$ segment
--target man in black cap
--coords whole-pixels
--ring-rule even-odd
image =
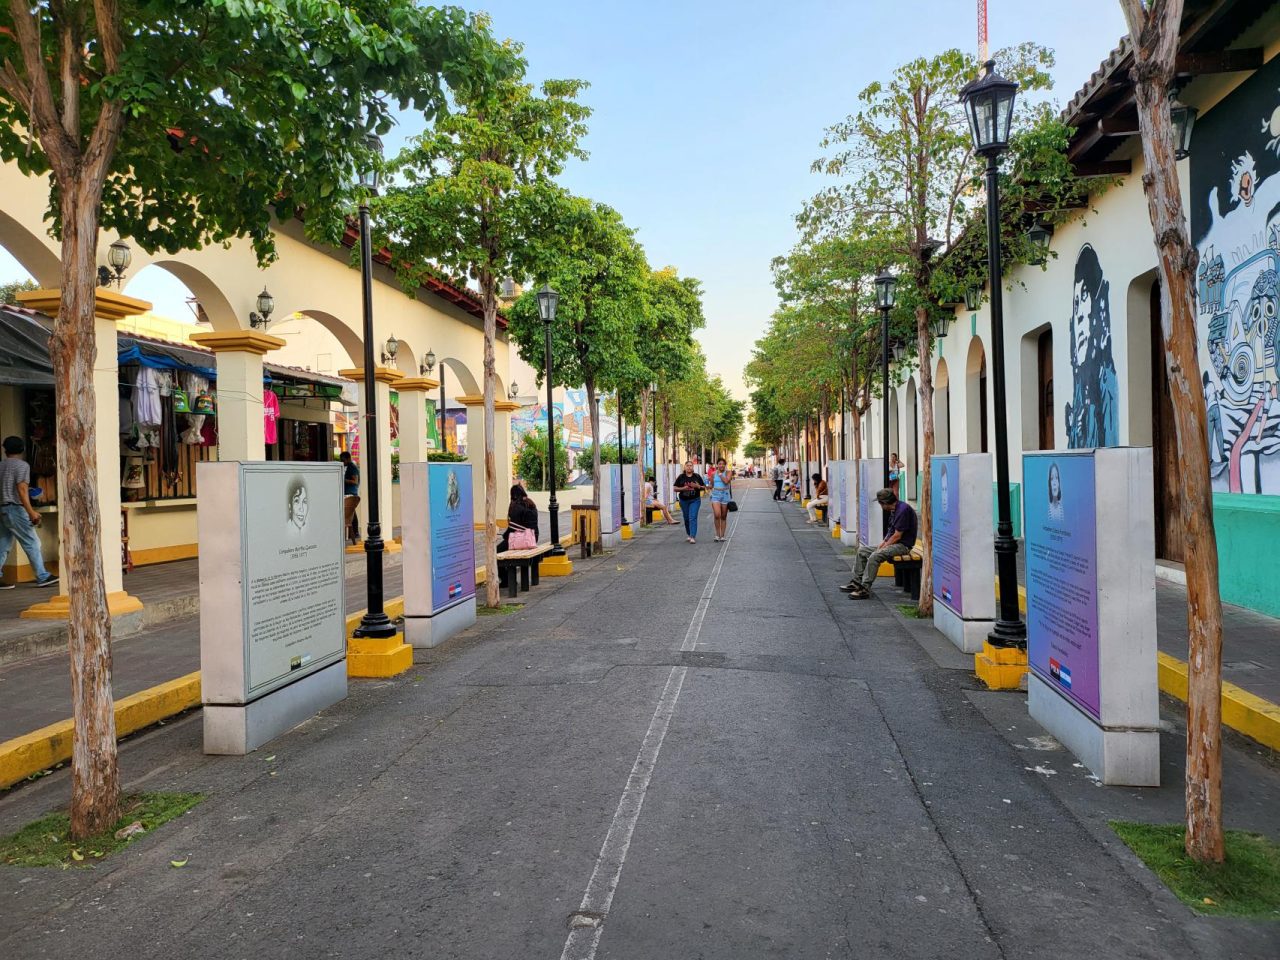
[[[876,499],[882,509],[889,517],[888,533],[877,547],[865,546],[859,547],[855,562],[852,581],[839,589],[849,594],[851,599],[867,599],[881,564],[893,557],[908,554],[914,545],[917,537],[918,523],[916,512],[908,503],[899,500],[896,494],[888,487],[877,491]]]

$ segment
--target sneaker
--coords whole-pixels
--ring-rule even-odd
[[[860,585],[856,582],[852,582],[840,586],[839,590],[846,593],[850,593],[860,589]]]
[[[16,589],[17,583],[0,583],[0,590],[9,590]]]
[[[870,592],[859,586],[859,587],[849,593],[849,599],[869,599],[871,595]]]
[[[42,588],[49,587],[59,584],[59,576],[49,575],[46,579],[36,582],[34,586]]]

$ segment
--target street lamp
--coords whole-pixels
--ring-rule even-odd
[[[430,376],[436,364],[436,357],[433,351],[430,350],[422,356],[419,366],[419,371],[422,376]]]
[[[981,307],[982,293],[982,288],[976,284],[967,286],[965,293],[965,305],[967,310],[971,312],[975,312]]]
[[[651,401],[652,415],[651,419],[652,431],[652,461],[654,473],[654,477],[655,491],[657,488],[657,460],[656,456],[657,452],[657,438],[656,434],[657,426],[657,402],[656,404],[658,385],[654,382],[650,382],[649,387]]]
[[[547,437],[548,475],[550,479],[549,522],[551,549],[549,556],[561,557],[566,554],[559,540],[558,513],[555,440],[553,413],[553,366],[551,333],[556,314],[558,295],[549,285],[545,285],[536,295],[539,315],[544,325],[546,385],[547,389]]]
[[[1032,265],[1039,266],[1047,262],[1052,235],[1053,231],[1051,227],[1037,220],[1027,232],[1026,237],[1031,249],[1031,258],[1028,262]]]
[[[1198,110],[1183,103],[1179,98],[1179,91],[1176,87],[1171,93],[1170,109],[1175,141],[1175,160],[1183,160],[1190,156],[1191,139],[1194,125],[1198,115]]]
[[[381,357],[381,361],[384,366],[394,362],[398,352],[399,346],[399,342],[392,333],[382,348]]]
[[[256,299],[256,311],[251,311],[249,315],[251,328],[265,328],[274,309],[274,300],[264,284],[263,290]]]
[[[378,432],[376,420],[377,402],[374,356],[374,335],[372,293],[372,261],[370,220],[368,198],[376,193],[378,182],[377,166],[381,156],[382,145],[379,138],[371,134],[365,140],[368,151],[367,166],[359,171],[359,183],[364,188],[359,206],[359,221],[362,279],[363,345],[363,370],[365,401],[365,415],[362,427],[362,447],[367,453],[367,489],[369,496],[365,546],[367,569],[367,609],[359,625],[353,632],[353,636],[384,639],[394,637],[397,630],[384,609],[383,556],[384,548],[380,519],[380,498]]]
[[[619,529],[630,525],[626,514],[625,469],[623,450],[623,438],[624,424],[622,406],[621,390],[619,387],[615,392],[615,401],[617,408],[619,481],[619,491],[621,499]]]
[[[508,398],[513,401],[515,400],[519,393],[518,386],[514,381],[508,389]]]
[[[984,75],[968,84],[961,93],[968,115],[976,153],[986,158],[987,220],[994,419],[996,454],[997,507],[998,511],[995,550],[1000,597],[998,618],[989,637],[992,647],[1026,649],[1026,627],[1019,612],[1017,586],[1017,543],[1013,536],[1011,513],[1005,375],[998,175],[998,157],[1007,149],[1011,121],[1018,85],[995,73],[994,61],[987,61]]]
[[[889,314],[896,302],[896,278],[886,270],[880,272],[875,279],[876,297],[881,316],[882,350],[882,441],[883,479],[884,487],[888,488],[890,483],[889,448],[889,373],[890,353],[889,330]]]
[[[124,275],[131,262],[131,248],[123,240],[117,239],[108,248],[107,256],[109,267],[101,265],[98,269],[98,285],[104,287],[110,286],[113,282],[122,288]]]

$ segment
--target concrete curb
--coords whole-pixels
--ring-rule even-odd
[[[0,790],[7,788],[36,773],[68,760],[71,756],[74,728],[73,719],[68,719],[0,743]],[[117,736],[122,737],[201,705],[200,671],[185,676],[145,689],[116,701],[115,708]],[[403,597],[388,599],[385,605],[386,612],[393,620],[403,614]],[[359,624],[365,611],[361,610],[348,616],[345,623],[348,637]]]
[[[1280,706],[1227,681],[1222,681],[1222,719],[1223,725],[1274,750],[1280,750]],[[1188,677],[1189,668],[1186,662],[1169,654],[1157,652],[1158,686],[1162,692],[1185,703],[1187,699]],[[1019,586],[1019,609],[1026,614],[1026,589]]]
[[[74,730],[73,720],[67,719],[0,744],[0,789],[11,786],[31,775],[71,758]],[[122,737],[201,704],[199,671],[144,690],[116,701],[114,708],[117,735]]]

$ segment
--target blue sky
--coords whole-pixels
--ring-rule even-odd
[[[794,243],[793,216],[821,184],[808,170],[824,128],[855,108],[857,92],[905,60],[956,46],[976,51],[976,0],[899,0],[892,2],[817,0],[698,0],[621,3],[610,0],[486,0],[495,33],[524,42],[532,78],[577,77],[591,83],[583,99],[594,111],[585,145],[592,157],[566,171],[563,181],[571,190],[615,206],[637,231],[654,267],[670,264],[703,281],[708,325],[701,337],[711,368],[742,396],[741,371],[775,304],[768,263]],[[1065,103],[1126,32],[1118,0],[1079,0],[1070,4],[988,0],[992,49],[1029,39],[1053,48],[1057,55],[1054,98]],[[155,301],[157,312],[186,317],[185,289],[158,270],[149,270],[128,292]],[[0,280],[23,275],[16,263],[0,250]]]

